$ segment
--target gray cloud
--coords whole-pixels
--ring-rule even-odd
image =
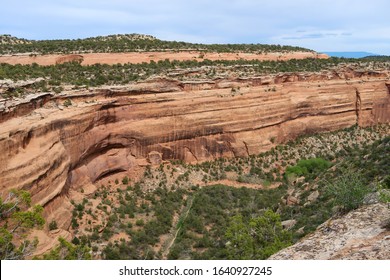
[[[292,36],[287,36],[281,37],[281,39],[286,40],[295,40],[314,39],[321,39],[329,37],[335,37],[350,36],[353,34],[351,33],[344,33],[346,32],[338,33],[309,33],[305,31],[297,31],[298,35]]]

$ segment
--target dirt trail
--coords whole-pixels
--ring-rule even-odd
[[[239,188],[244,187],[254,189],[272,189],[276,188],[280,186],[280,183],[275,183],[268,186],[267,187],[260,184],[245,183],[241,183],[236,181],[224,179],[225,180],[211,181],[204,185],[207,186],[216,185],[220,184],[233,187],[235,188]]]
[[[184,208],[184,213],[182,213],[182,214],[175,224],[174,222],[173,228],[176,227],[177,227],[176,231],[171,241],[167,241],[168,245],[164,250],[162,254],[162,259],[167,259],[168,253],[169,255],[170,250],[174,243],[181,229],[181,226],[178,227],[180,220],[182,220],[184,221],[187,217],[192,206],[194,198],[193,197],[190,199],[190,203],[188,207]]]

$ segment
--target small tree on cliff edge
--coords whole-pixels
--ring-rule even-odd
[[[228,259],[239,259],[243,260],[254,259],[265,259],[282,249],[290,245],[291,245],[292,237],[291,233],[283,229],[279,215],[271,210],[266,210],[262,215],[246,220],[240,215],[233,216],[227,229],[225,236],[228,241],[227,246]]]
[[[31,206],[31,197],[28,192],[19,190],[12,190],[5,199],[0,197],[0,259],[4,260],[7,259],[23,259],[32,254],[38,243],[37,239],[31,240],[26,239],[29,230],[35,227],[42,227],[45,222],[42,216],[43,207],[39,205],[35,205],[28,210],[23,211]]]

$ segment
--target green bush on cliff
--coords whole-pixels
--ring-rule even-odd
[[[58,245],[48,253],[43,255],[42,259],[47,260],[89,260],[92,258],[90,253],[90,249],[88,246],[81,244],[73,244],[65,240],[64,238],[60,237],[59,240],[59,245]]]
[[[364,181],[360,174],[352,171],[346,171],[339,177],[334,181],[330,182],[327,186],[327,191],[331,198],[332,196],[335,205],[341,207],[341,212],[347,212],[356,209],[363,204],[363,200],[367,194],[373,191]]]
[[[321,158],[312,158],[310,159],[301,160],[294,166],[289,166],[286,168],[285,175],[286,178],[305,176],[306,177],[310,177],[314,176],[323,171],[324,171],[329,168],[332,164],[332,163]]]
[[[291,245],[292,239],[291,233],[283,229],[279,215],[271,210],[266,210],[262,215],[252,218],[248,221],[244,221],[243,217],[240,215],[233,216],[226,231],[225,236],[228,241],[227,244],[227,253],[228,259],[238,259],[242,260],[257,259],[265,259],[280,250]]]

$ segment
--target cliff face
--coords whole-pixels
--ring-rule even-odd
[[[107,176],[133,168],[146,159],[153,164],[159,164],[162,160],[180,159],[190,162],[209,160],[220,157],[246,156],[267,150],[279,143],[284,142],[306,133],[335,130],[355,125],[367,126],[390,121],[390,94],[388,73],[343,71],[323,74],[288,74],[246,79],[205,81],[196,83],[161,80],[119,88],[101,89],[94,92],[82,92],[64,97],[58,96],[47,99],[46,95],[31,105],[21,102],[2,110],[0,124],[0,192],[16,187],[30,190],[34,203],[45,205],[46,215],[57,221],[62,228],[68,228],[71,219],[70,200],[72,190],[82,188],[88,193],[96,189],[94,183]],[[68,107],[61,106],[66,98],[71,98],[72,105]]]

